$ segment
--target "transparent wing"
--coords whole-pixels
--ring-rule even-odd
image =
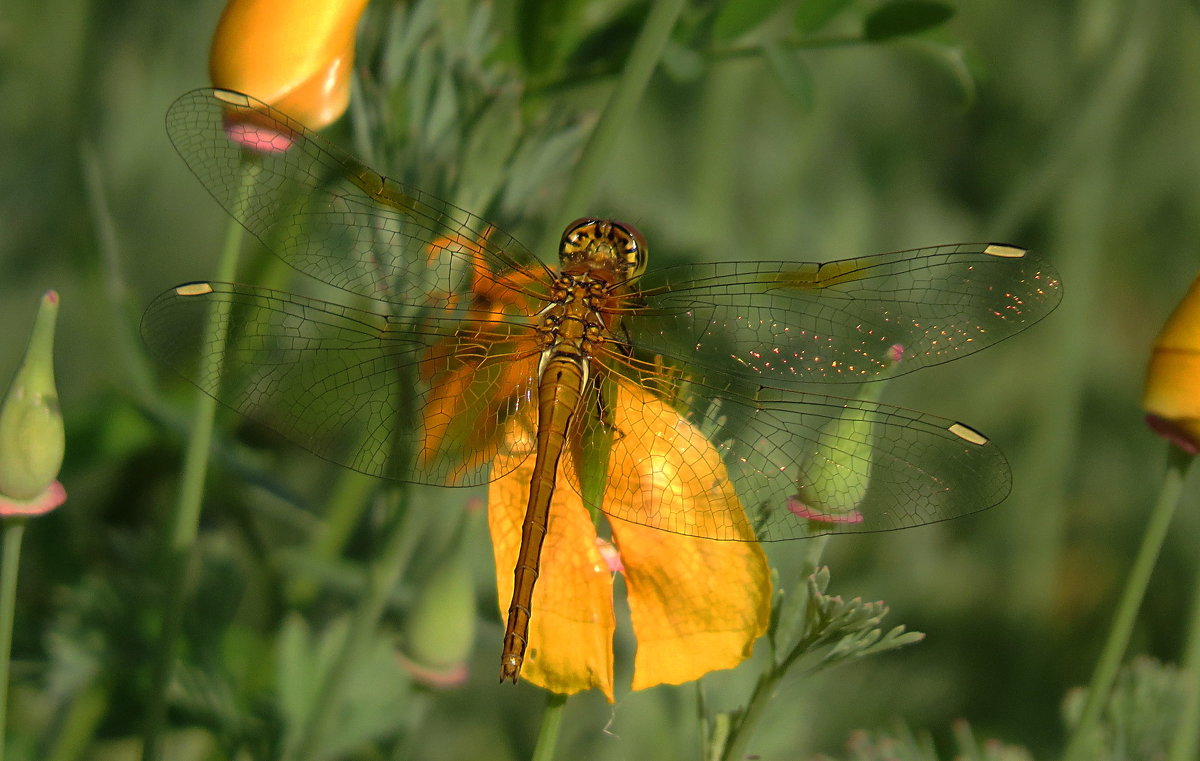
[[[577,435],[606,437],[608,484],[600,509],[616,518],[680,534],[718,539],[771,541],[824,534],[891,530],[946,520],[991,507],[1004,499],[1012,488],[1009,467],[1002,453],[986,437],[963,424],[877,402],[763,388],[755,398],[685,380],[626,358],[608,357],[604,361],[617,380],[615,397],[600,405],[612,410],[608,421],[597,415],[586,416]]]
[[[524,297],[524,314],[535,314],[551,273],[526,248],[494,226],[450,204],[384,177],[317,136],[298,122],[247,95],[224,90],[201,89],[187,93],[173,103],[166,117],[169,137],[191,170],[220,204],[266,246],[294,268],[341,289],[373,299],[397,303],[423,303],[433,294],[461,292],[470,277],[486,277],[498,288],[508,289]]]
[[[1057,272],[1021,249],[995,244],[956,244],[824,263],[742,262],[675,267],[644,275],[621,320],[630,342],[642,356],[661,355],[690,366],[719,387],[719,376],[732,376],[754,384],[788,387],[815,382],[862,382],[887,372],[907,372],[979,351],[1026,328],[1051,312],[1062,298]],[[904,362],[895,370],[892,359],[896,351],[903,354]]]
[[[213,282],[183,285],[159,295],[146,311],[142,323],[142,336],[154,355],[221,402],[326,459],[366,474],[436,485],[459,486],[479,484],[504,474],[489,472],[493,461],[501,452],[518,461],[529,452],[516,452],[500,438],[501,429],[512,416],[532,414],[538,354],[532,330],[522,324],[497,321],[458,322],[439,317],[405,323],[394,317],[257,287]]]

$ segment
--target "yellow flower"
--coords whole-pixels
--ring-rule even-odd
[[[1169,318],[1156,339],[1149,365],[1142,407],[1147,411],[1147,421],[1154,430],[1191,454],[1200,453],[1200,278],[1199,276]]]
[[[632,689],[691,681],[712,670],[731,668],[749,656],[755,640],[767,629],[770,601],[768,566],[761,547],[753,541],[718,541],[680,535],[608,518],[616,550],[600,539],[580,495],[570,487],[560,464],[537,586],[534,592],[527,653],[520,676],[553,692],[569,694],[597,686],[613,701],[613,573],[619,570],[625,578],[633,628],[638,643]],[[678,509],[701,513],[703,503],[714,515],[691,514],[697,526],[741,516],[731,528],[747,540],[754,537],[714,446],[664,401],[629,381],[617,379],[618,396],[613,406],[614,428],[627,433],[612,442],[606,499],[640,498],[644,489],[657,488],[656,473],[670,472]],[[501,614],[512,594],[513,572],[534,463],[531,456],[489,488],[489,520],[494,548]],[[502,472],[516,465],[502,456],[495,465]],[[687,446],[677,444],[680,436],[688,438]],[[616,504],[616,512],[630,507]]]
[[[337,119],[347,108],[354,53],[355,28],[368,0],[230,0],[223,13],[214,36],[210,59],[210,75],[214,86],[246,93],[279,109],[316,130]]]

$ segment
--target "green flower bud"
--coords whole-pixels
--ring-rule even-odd
[[[35,500],[53,486],[62,464],[65,446],[65,435],[53,373],[53,340],[58,307],[58,294],[50,290],[43,298],[25,357],[0,412],[0,498],[18,502]]]
[[[805,483],[797,483],[797,494],[788,499],[788,508],[793,514],[820,524],[862,523],[864,516],[857,508],[865,496],[870,483],[874,443],[874,421],[872,415],[856,415],[854,408],[848,408],[843,415],[830,420],[819,430],[816,450],[812,453]],[[867,384],[855,399],[874,404],[880,397],[886,381],[882,380]],[[887,359],[892,369],[903,359],[904,348],[898,344],[888,349]]]

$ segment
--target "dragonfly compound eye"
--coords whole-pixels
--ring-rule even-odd
[[[640,233],[630,225],[616,221],[582,218],[567,226],[560,247],[560,262],[564,270],[582,268],[590,270],[595,274],[608,273],[601,278],[610,282],[631,280],[641,275],[646,266],[646,246]]]

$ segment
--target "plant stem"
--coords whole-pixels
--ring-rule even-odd
[[[823,552],[830,540],[830,535],[824,534],[815,537],[808,541],[801,571],[801,578],[803,582],[802,590],[807,591],[807,579],[819,568]]]
[[[24,517],[13,517],[3,522],[3,547],[0,559],[0,761],[3,761],[5,754],[5,738],[7,726],[7,705],[12,639],[14,625],[15,603],[21,544],[26,522]]]
[[[329,499],[329,506],[321,526],[312,534],[306,554],[322,562],[331,562],[340,556],[355,526],[359,523],[372,491],[378,485],[378,479],[344,468]],[[303,607],[311,602],[319,590],[319,579],[308,573],[298,575],[289,590],[289,604],[293,607]]]
[[[563,221],[580,215],[593,195],[603,175],[612,165],[611,159],[623,126],[633,120],[639,102],[666,46],[677,19],[685,4],[684,0],[661,0],[651,4],[651,9],[632,49],[621,76],[584,148],[556,216],[552,218],[539,250],[552,251],[557,250],[559,231],[553,220]]]
[[[1040,214],[1054,220],[1047,245],[1070,293],[1045,331],[1030,337],[1025,347],[1036,356],[1038,347],[1057,349],[1056,383],[1045,386],[1028,415],[1037,422],[1030,447],[1013,469],[1025,473],[1028,489],[1039,496],[1006,509],[1011,535],[1019,538],[1019,562],[1015,562],[1008,613],[1012,626],[1026,638],[1018,647],[1037,648],[1040,630],[1027,622],[1045,620],[1053,603],[1053,580],[1060,572],[1057,566],[1063,557],[1068,478],[1050,464],[1073,461],[1085,412],[1083,399],[1090,359],[1089,347],[1073,338],[1089,328],[1106,308],[1099,275],[1107,270],[1095,252],[1104,249],[1102,228],[1094,222],[1117,202],[1113,194],[1122,192],[1117,172],[1120,136],[1142,117],[1135,105],[1143,90],[1160,35],[1164,11],[1155,3],[1130,3],[1117,6],[1080,5],[1076,28],[1094,28],[1094,23],[1114,24],[1115,32],[1102,55],[1081,60],[1079,51],[1066,80],[1090,84],[1072,88],[1073,99],[1061,107],[1074,118],[1059,121],[1046,134],[1036,151],[1048,159],[1015,176],[982,225],[996,239],[1007,240],[1023,234]],[[1112,12],[1117,16],[1101,23],[1087,16]],[[1020,668],[1037,668],[1038,659],[1025,659]],[[1015,678],[1035,681],[1039,676],[1031,672]],[[1027,532],[1031,521],[1040,526],[1037,532]]]
[[[756,726],[775,693],[779,682],[796,658],[789,656],[781,662],[772,657],[771,662],[759,679],[744,711],[731,728],[728,742],[720,758],[728,760],[740,759],[745,757]],[[787,603],[798,617],[805,618],[808,608],[808,580],[819,566],[821,557],[829,539],[827,534],[807,540],[799,582]]]
[[[1186,641],[1181,664],[1185,681],[1185,697],[1183,708],[1179,713],[1179,720],[1175,734],[1170,745],[1168,757],[1169,761],[1194,761],[1197,757],[1197,750],[1200,746],[1200,724],[1192,718],[1200,714],[1200,565],[1197,565],[1197,577],[1193,580],[1193,597]]]
[[[116,359],[114,366],[119,367],[122,374],[119,380],[128,384],[130,397],[143,401],[157,398],[150,361],[136,337],[136,331],[125,317],[130,300],[128,282],[121,270],[121,253],[117,240],[116,225],[105,194],[103,170],[95,147],[87,139],[80,141],[80,161],[84,179],[83,190],[90,214],[103,278],[107,309],[103,316],[108,321],[104,332],[111,342]]]
[[[404,484],[393,490],[392,514],[384,531],[384,545],[368,569],[367,589],[355,612],[342,647],[326,672],[320,676],[320,688],[299,741],[288,749],[285,758],[316,758],[335,719],[342,714],[339,710],[355,658],[367,651],[370,638],[376,629],[385,609],[391,593],[423,533],[416,524],[430,511],[409,508],[408,499],[410,488]]]
[[[552,761],[561,727],[564,708],[568,696],[550,692],[548,694],[542,722],[531,761]]]
[[[776,690],[779,681],[787,669],[771,665],[759,678],[745,710],[731,730],[729,741],[720,757],[726,761],[746,758],[747,749],[754,730]]]
[[[97,677],[74,696],[62,719],[49,750],[42,761],[76,761],[87,757],[87,752],[110,707],[110,690],[103,681],[103,677]]]
[[[172,674],[175,648],[191,586],[191,571],[212,441],[217,400],[207,393],[199,393],[193,415],[178,495],[170,520],[163,563],[166,599],[158,645],[154,657],[144,733],[142,761],[157,761],[162,757],[161,738],[167,707],[167,692]],[[234,215],[229,221],[217,271],[217,280],[228,281],[235,278],[243,228]],[[213,311],[206,330],[210,338],[209,344],[219,346],[209,359],[218,375],[223,356],[225,336],[220,317]],[[251,191],[252,175],[247,173],[242,188],[243,197]]]
[[[1170,446],[1167,466],[1159,496],[1151,514],[1141,545],[1124,589],[1105,645],[1091,680],[1081,718],[1074,731],[1064,755],[1064,761],[1081,761],[1088,746],[1088,737],[1096,731],[1102,711],[1108,700],[1115,679],[1128,645],[1140,606],[1182,490],[1183,481],[1193,457],[1174,446]]]

